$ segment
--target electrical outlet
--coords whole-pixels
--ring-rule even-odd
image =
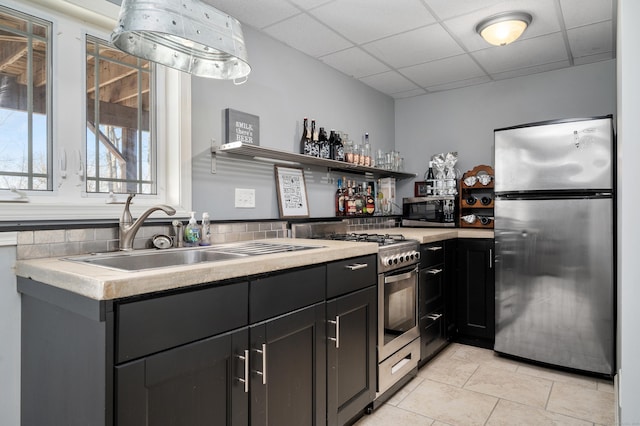
[[[235,208],[255,208],[255,189],[247,189],[235,188]]]

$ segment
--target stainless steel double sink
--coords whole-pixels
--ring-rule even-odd
[[[81,256],[68,257],[63,260],[89,264],[124,271],[137,271],[174,266],[189,265],[208,262],[216,262],[253,256],[313,249],[322,247],[295,244],[253,241],[223,244],[211,246],[158,250],[143,250],[123,252],[99,253]]]

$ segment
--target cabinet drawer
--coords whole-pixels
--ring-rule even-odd
[[[445,243],[446,242],[442,241],[426,244],[421,245],[420,250],[421,257],[420,264],[420,268],[425,268],[433,266],[440,264],[444,262]]]
[[[344,260],[331,263],[327,265],[327,298],[331,298],[377,284],[377,255],[368,255]]]
[[[250,281],[249,310],[249,318],[251,323],[257,322],[301,308],[325,300],[326,267],[322,265],[301,270],[274,275]]]
[[[440,309],[421,318],[419,323],[421,336],[420,340],[421,346],[421,351],[420,358],[422,362],[433,357],[443,346],[447,344],[444,331],[444,317],[441,309]]]
[[[116,364],[207,337],[236,328],[248,325],[247,301],[248,297],[248,282],[238,283],[169,295],[126,303],[116,304]]]

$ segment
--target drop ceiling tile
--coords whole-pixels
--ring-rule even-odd
[[[403,32],[436,22],[433,17],[419,0],[341,0],[313,9],[310,13],[325,24],[331,27],[348,39],[357,44],[365,43],[374,40]]]
[[[477,11],[494,5],[504,1],[505,0],[486,0],[482,1],[474,0],[425,0],[425,2],[441,20],[450,18]]]
[[[466,80],[486,75],[468,55],[457,56],[401,69],[400,72],[422,87],[427,87],[436,86],[462,80]]]
[[[313,57],[317,57],[348,48],[353,46],[351,43],[305,14],[301,14],[268,27],[264,29],[264,32],[288,45],[305,53]]]
[[[461,80],[449,83],[433,86],[425,88],[430,92],[435,92],[455,89],[465,87],[476,85],[489,82],[492,80],[487,76],[482,76],[469,79]]]
[[[491,74],[550,63],[568,60],[568,56],[561,33],[556,33],[535,38],[518,41],[506,46],[492,48],[476,51],[471,54],[487,72]]]
[[[419,87],[395,71],[387,72],[371,76],[361,78],[360,81],[383,93],[391,95],[392,94],[412,90],[419,89]]]
[[[321,57],[320,60],[330,66],[352,77],[358,78],[381,73],[390,70],[390,68],[361,49],[357,47],[353,47],[348,49]]]
[[[574,58],[574,65],[582,65],[602,61],[609,60],[614,58],[613,52],[604,52],[606,53],[595,54],[597,55],[586,56]]]
[[[413,90],[390,94],[395,99],[403,99],[423,95],[427,93],[424,89],[415,89]]]
[[[323,4],[330,3],[335,0],[290,0],[290,2],[298,6],[304,10],[308,10],[319,6]]]
[[[582,0],[560,0],[561,7],[565,22],[566,29],[568,29],[613,19],[613,8],[611,0],[586,1]]]
[[[574,57],[590,56],[601,53],[613,51],[613,33],[611,20],[599,23],[567,30],[567,34],[571,51]]]
[[[517,77],[539,73],[545,72],[568,67],[570,66],[570,62],[567,60],[551,63],[533,66],[534,67],[521,68],[509,71],[499,73],[491,74],[491,77],[495,80],[499,80]]]
[[[274,0],[250,2],[245,2],[234,0],[203,0],[237,19],[243,23],[251,26],[260,29],[272,24],[300,13],[298,9],[285,0]]]
[[[464,53],[463,49],[458,45],[440,25],[435,24],[429,26],[420,28],[369,43],[361,46],[366,50],[379,59],[395,68],[400,68],[444,58]]]
[[[555,0],[513,0],[511,1],[504,1],[484,9],[451,19],[443,21],[443,25],[450,30],[454,37],[461,41],[469,51],[474,51],[487,48],[491,46],[478,35],[475,30],[477,24],[486,18],[502,12],[515,11],[522,11],[532,14],[532,22],[523,35],[521,40],[527,39],[560,31],[560,26],[555,6]]]

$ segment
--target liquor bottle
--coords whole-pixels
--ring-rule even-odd
[[[300,153],[306,155],[310,155],[311,145],[311,139],[308,127],[308,121],[307,117],[304,117],[303,131],[301,136],[300,143]]]
[[[431,196],[435,195],[434,188],[435,190],[435,177],[433,171],[433,162],[429,161],[428,171],[426,176],[427,196]]]
[[[345,199],[345,203],[347,207],[347,216],[355,216],[356,214],[356,207],[355,196],[351,181],[349,181],[348,186],[348,190],[347,195]]]
[[[363,153],[362,151],[363,158],[361,158],[361,165],[367,166],[367,167],[371,166],[371,150],[368,133],[365,133],[364,140],[363,149]]]
[[[330,148],[328,139],[327,134],[324,128],[320,127],[318,139],[319,147],[319,157],[325,159],[330,159]]]
[[[330,133],[328,140],[329,146],[329,158],[333,160],[335,160],[335,142],[336,144],[335,135],[335,130],[331,128]]]
[[[355,205],[355,215],[360,216],[358,215],[363,215],[365,211],[363,194],[362,193],[359,185],[355,185],[355,191],[356,191],[354,195]]]
[[[378,199],[378,209],[377,209],[380,214],[384,214],[386,211],[386,204],[382,190],[381,184],[381,180],[379,178],[377,182],[378,186],[378,191],[376,195],[377,201]]]
[[[366,189],[366,202],[365,200],[366,211],[367,215],[374,215],[376,209],[375,208],[375,200],[372,194],[372,186],[367,184]]]
[[[342,179],[338,179],[338,188],[335,195],[335,212],[336,216],[344,216],[345,214],[344,196],[344,192],[342,186]]]
[[[333,159],[337,160],[338,161],[345,161],[345,155],[344,144],[343,144],[341,136],[339,132],[335,132],[335,142],[334,155]]]
[[[316,127],[315,120],[312,119],[311,130],[311,134],[310,155],[318,158],[319,154],[319,149],[318,134],[316,130]]]

